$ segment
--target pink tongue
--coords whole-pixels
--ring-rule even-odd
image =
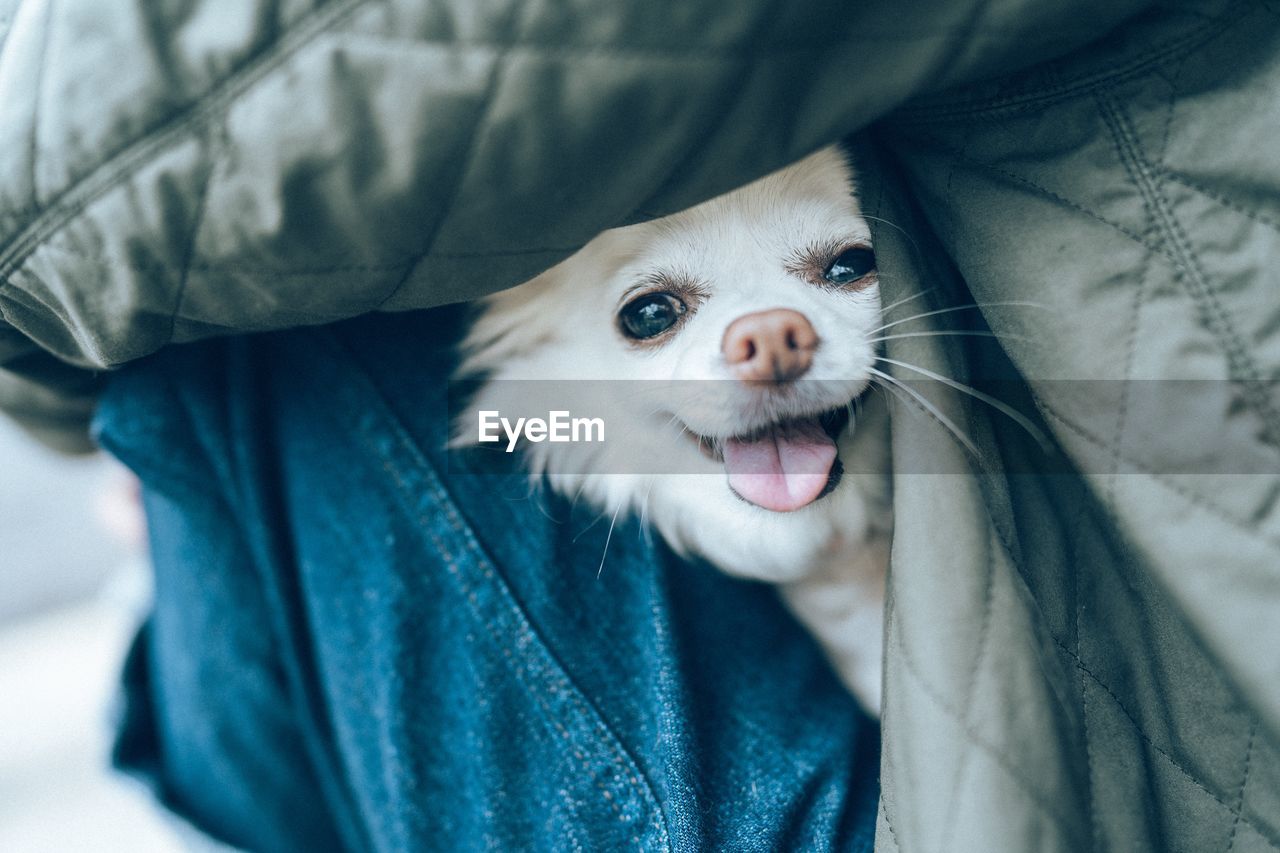
[[[765,509],[780,512],[796,510],[816,500],[825,487],[837,454],[835,443],[815,420],[807,422],[790,424],[754,440],[729,439],[724,443],[723,454],[730,487],[742,498]]]

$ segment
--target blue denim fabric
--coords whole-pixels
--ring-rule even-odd
[[[609,521],[530,487],[516,471],[445,469],[446,391],[456,310],[364,318],[337,326],[174,347],[115,376],[98,414],[99,439],[144,480],[156,575],[157,603],[127,663],[125,717],[116,753],[119,765],[148,779],[168,804],[220,838],[256,850],[869,850],[878,795],[878,729],[842,690],[813,643],[782,609],[771,587],[729,579],[706,565],[684,563],[620,519],[599,572]]]

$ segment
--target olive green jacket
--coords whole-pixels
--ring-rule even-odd
[[[885,343],[899,387],[893,414],[896,529],[889,592],[879,849],[913,851],[1248,851],[1280,848],[1280,182],[1280,10],[1274,2],[974,0],[820,3],[621,0],[597,7],[469,0],[186,0],[0,0],[0,406],[54,443],[79,448],[102,372],[175,342],[445,304],[518,283],[567,255],[601,229],[681,209],[870,124],[860,195],[874,223],[885,294],[899,333]],[[1015,420],[949,385],[911,386],[922,370],[977,384],[997,374],[1067,461],[1050,477],[1017,473],[1036,448]],[[996,339],[914,334],[958,329],[951,307],[973,300]]]

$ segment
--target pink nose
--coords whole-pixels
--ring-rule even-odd
[[[777,308],[740,316],[729,325],[722,340],[722,351],[727,362],[737,377],[746,383],[779,383],[797,379],[810,369],[819,338],[812,325],[804,315],[791,309]]]

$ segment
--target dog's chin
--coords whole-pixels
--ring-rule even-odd
[[[679,552],[704,557],[726,572],[739,577],[775,583],[789,582],[802,578],[840,549],[841,541],[850,519],[858,517],[857,490],[849,477],[834,484],[825,495],[795,512],[767,511],[730,490],[723,474],[702,478],[674,477],[661,478],[652,491],[650,519]]]

